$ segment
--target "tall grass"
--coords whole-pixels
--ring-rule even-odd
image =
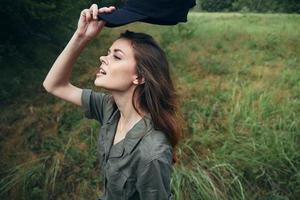
[[[188,23],[170,27],[149,25],[141,23],[103,31],[102,39],[94,41],[80,58],[74,69],[73,83],[81,87],[92,87],[94,69],[98,66],[97,59],[110,45],[120,32],[129,29],[136,31],[146,31],[159,40],[166,52],[170,61],[172,74],[181,100],[181,108],[186,121],[185,136],[178,148],[180,162],[174,165],[171,185],[176,200],[195,200],[199,199],[210,200],[240,199],[279,200],[283,199],[296,200],[300,195],[300,136],[300,55],[299,23],[300,15],[261,14],[215,13],[208,14],[190,13]],[[84,119],[81,110],[48,95],[41,94],[34,98],[26,101],[24,105],[15,107],[17,115],[12,115],[9,108],[3,110],[1,129],[3,133],[1,144],[1,174],[0,191],[2,199],[89,199],[101,193],[102,183],[97,163],[97,131],[99,127],[96,122]]]

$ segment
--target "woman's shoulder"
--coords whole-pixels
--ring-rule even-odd
[[[170,145],[169,141],[167,137],[166,133],[163,132],[159,130],[154,129],[150,129],[152,130],[148,132],[145,136],[143,140],[145,142],[149,144],[151,144],[151,146],[164,145]]]
[[[118,109],[115,103],[111,94],[105,93],[104,95],[104,99],[105,103],[104,110],[103,123],[107,123],[108,121],[112,120],[112,119],[117,111],[118,111]]]
[[[171,162],[172,158],[172,153],[173,149],[168,139],[166,134],[164,132],[157,130],[153,129],[147,133],[144,137],[139,146],[140,154],[141,152],[141,159],[143,159],[146,163],[156,159],[160,159],[165,161],[166,162]]]
[[[116,106],[113,100],[112,94],[108,94],[103,92],[98,92],[91,89],[83,89],[82,96],[82,102],[86,117],[90,119],[94,119],[99,120],[101,124],[105,124],[112,116],[115,112],[116,110]]]

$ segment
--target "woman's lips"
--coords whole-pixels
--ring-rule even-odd
[[[102,68],[100,66],[100,69],[96,75],[98,76],[102,75],[106,75],[106,71]]]
[[[106,71],[102,68],[100,68],[99,72],[102,74],[106,75]]]

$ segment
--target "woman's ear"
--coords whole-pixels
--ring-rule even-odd
[[[135,80],[133,82],[134,84],[139,85],[140,84],[144,84],[145,83],[145,79],[142,75],[141,77],[136,76]]]

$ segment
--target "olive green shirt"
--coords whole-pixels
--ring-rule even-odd
[[[94,119],[100,122],[101,126],[99,137],[99,151],[101,171],[104,179],[104,193],[100,200],[140,200],[170,200],[172,197],[170,186],[172,154],[172,147],[166,136],[163,132],[154,129],[151,117],[145,116],[130,129],[123,140],[113,145],[114,136],[116,131],[118,121],[120,117],[120,112],[112,99],[112,95],[96,92],[89,89],[83,89],[82,98],[82,105],[86,117],[90,119]]]

